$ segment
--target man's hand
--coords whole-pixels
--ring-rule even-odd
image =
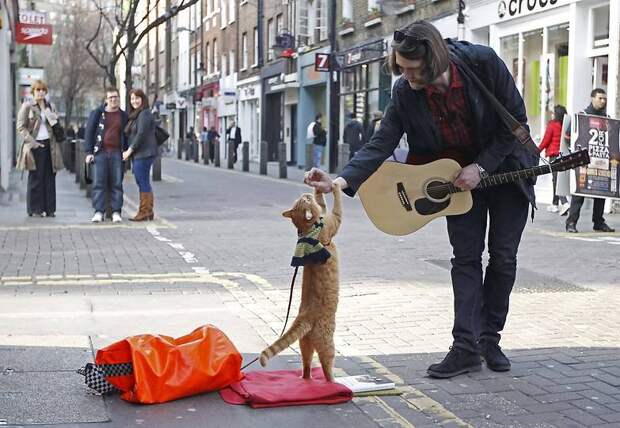
[[[314,188],[318,191],[322,193],[330,193],[332,190],[332,180],[330,176],[324,171],[317,168],[313,168],[304,174],[304,183]]]
[[[124,161],[128,160],[131,156],[133,152],[133,150],[132,148],[128,148],[127,150],[123,152],[122,157],[123,161]]]
[[[475,164],[471,164],[461,169],[461,170],[454,181],[454,185],[462,190],[467,191],[474,189],[479,183],[481,179],[480,172]]]
[[[94,155],[92,154],[87,154],[85,158],[85,163],[88,164],[93,162],[94,160]]]

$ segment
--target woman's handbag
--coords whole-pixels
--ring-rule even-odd
[[[55,141],[59,143],[64,141],[66,140],[66,136],[65,131],[61,124],[58,122],[52,126],[52,130],[54,135]]]
[[[158,125],[157,125],[155,129],[155,136],[157,143],[158,146],[160,146],[169,138],[169,134],[165,129]]]

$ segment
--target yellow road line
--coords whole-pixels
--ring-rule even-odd
[[[405,385],[403,380],[384,366],[375,360],[369,357],[360,357],[363,363],[374,368],[378,374],[382,375],[394,382],[402,393],[400,397],[411,409],[422,413],[432,418],[437,425],[444,425],[449,423],[464,427],[471,427],[473,426],[464,421],[444,407],[442,404],[436,401],[411,385]],[[409,422],[379,396],[370,397],[354,398],[354,400],[373,401],[382,408],[391,416],[393,422],[400,426],[408,428],[414,426]]]

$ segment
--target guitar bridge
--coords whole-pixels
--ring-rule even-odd
[[[401,204],[406,210],[407,211],[412,211],[412,206],[410,202],[409,198],[407,194],[403,183],[398,181],[397,186],[397,193],[399,200]]]

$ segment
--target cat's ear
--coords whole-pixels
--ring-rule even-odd
[[[311,220],[313,218],[313,214],[311,210],[307,209],[305,213],[306,220]]]
[[[283,217],[292,218],[293,212],[293,210],[290,210],[282,212],[282,215]]]

